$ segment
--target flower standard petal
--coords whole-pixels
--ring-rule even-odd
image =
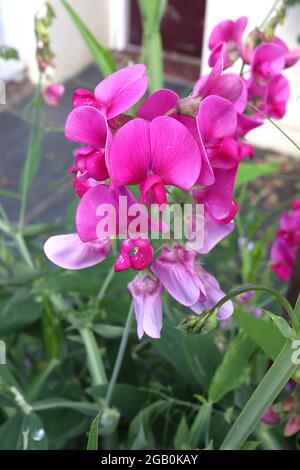
[[[101,150],[105,148],[107,143],[109,131],[107,121],[103,114],[93,107],[87,106],[81,106],[74,109],[68,116],[65,127],[65,136],[71,141],[88,145],[89,146]]]
[[[111,119],[131,108],[144,94],[146,92],[148,85],[148,78],[144,76],[146,68],[143,64],[137,64],[122,69],[114,73],[105,79],[96,87],[95,96],[98,102],[105,106],[107,119]]]

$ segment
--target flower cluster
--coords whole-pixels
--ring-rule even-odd
[[[55,264],[66,269],[80,269],[95,265],[105,259],[118,245],[120,252],[115,264],[115,271],[131,269],[139,271],[128,287],[133,299],[138,328],[139,339],[145,333],[154,338],[159,338],[162,325],[162,293],[164,289],[178,302],[199,314],[211,310],[224,295],[217,281],[199,264],[199,256],[207,253],[235,228],[233,220],[238,208],[233,198],[235,181],[240,162],[253,155],[253,148],[242,140],[247,132],[261,123],[259,119],[247,114],[246,101],[253,98],[252,87],[270,87],[272,80],[281,69],[269,48],[263,54],[259,48],[253,50],[251,61],[252,73],[249,83],[237,74],[223,72],[242,51],[241,35],[246,25],[245,18],[235,22],[224,22],[213,31],[209,46],[212,51],[210,62],[212,69],[210,74],[197,80],[191,95],[182,99],[170,89],[161,89],[148,96],[133,114],[132,109],[146,93],[148,86],[145,65],[139,64],[121,69],[103,80],[94,91],[79,89],[74,94],[72,111],[66,121],[65,134],[68,139],[82,145],[75,153],[75,162],[68,172],[74,175],[74,189],[80,199],[76,214],[76,233],[52,237],[45,243],[45,254]],[[147,210],[154,205],[158,206],[161,217],[170,202],[189,203],[193,209],[189,222],[192,229],[195,224],[195,210],[200,205],[205,209],[202,219],[203,243],[199,246],[193,245],[193,236],[175,237],[173,231],[169,240],[157,241],[166,229],[163,220],[154,220]],[[142,206],[140,211],[157,231],[158,237],[145,236],[141,221],[134,218],[134,208]],[[223,320],[232,315],[234,305],[229,301],[220,308],[217,318]],[[115,210],[115,220],[110,220],[110,208]],[[125,198],[126,208],[122,205]]]
[[[244,84],[244,92],[243,101],[250,103],[239,115],[239,135],[244,136],[247,132],[263,124],[265,114],[271,118],[280,119],[285,115],[286,107],[290,94],[290,88],[288,80],[282,73],[285,69],[294,65],[300,59],[300,48],[291,52],[283,40],[276,36],[274,32],[276,24],[282,19],[280,14],[273,22],[271,32],[269,23],[262,29],[256,29],[243,39],[243,35],[247,25],[247,17],[242,17],[235,21],[228,20],[217,25],[210,36],[209,45],[211,51],[209,63],[212,67],[222,55],[225,68],[232,66],[238,59],[242,59],[242,70],[241,75],[248,78],[243,78]]]
[[[292,209],[291,213],[285,212],[282,215],[280,221],[280,226],[276,234],[276,237],[271,250],[272,270],[280,279],[286,282],[290,279],[295,261],[296,257],[297,249],[300,243],[300,200],[295,200],[292,205]]]
[[[37,45],[36,52],[36,57],[40,76],[40,80],[43,90],[42,95],[44,102],[50,106],[57,106],[62,96],[64,95],[65,89],[64,85],[60,84],[53,84],[51,76],[54,66],[55,66],[54,61],[55,55],[51,47],[50,29],[56,16],[54,11],[50,4],[46,2],[37,13],[35,19],[35,36]]]

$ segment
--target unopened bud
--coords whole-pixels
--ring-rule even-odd
[[[213,310],[214,311],[209,311],[204,313],[200,315],[195,314],[191,314],[184,318],[178,327],[179,330],[191,334],[205,334],[211,331],[216,328],[217,324],[216,316],[217,312]]]
[[[102,412],[100,420],[99,433],[102,435],[109,435],[113,433],[117,427],[120,419],[120,415],[119,411],[115,408],[107,408]]]

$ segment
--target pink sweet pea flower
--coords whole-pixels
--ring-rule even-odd
[[[157,117],[151,122],[141,119],[131,121],[122,127],[117,133],[112,144],[109,161],[111,180],[118,187],[126,185],[140,185],[141,193],[141,202],[155,201],[159,204],[166,203],[166,194],[165,185],[175,186],[185,191],[190,191],[198,178],[201,167],[201,158],[197,144],[186,127],[171,117]]]
[[[163,312],[162,305],[162,292],[163,288],[162,285],[157,278],[153,275],[143,273],[137,276],[129,283],[128,288],[132,296],[136,318],[138,338],[141,340],[145,332],[150,338],[160,338],[160,334],[162,326],[162,316]]]
[[[236,131],[237,123],[237,113],[232,103],[223,98],[215,96],[210,96],[203,101],[196,119],[200,136],[204,146],[204,151],[207,155],[206,162],[213,170],[215,180],[213,184],[206,188],[194,191],[194,195],[198,203],[203,203],[210,216],[216,221],[227,223],[231,220],[227,218],[235,215],[232,198],[239,161],[242,159],[240,153],[240,148],[236,141],[232,137]]]
[[[264,112],[269,116],[275,119],[282,119],[286,113],[286,109],[287,103],[290,97],[290,86],[288,80],[282,75],[276,75],[272,80],[266,90],[265,99]]]
[[[300,429],[300,416],[299,414],[295,414],[291,416],[290,416],[288,420],[284,429],[284,436],[286,437],[290,437],[296,434],[297,434]]]
[[[76,193],[81,199],[87,191],[91,188],[99,184],[99,181],[96,180],[92,178],[88,178],[86,173],[81,173],[77,171],[77,168],[73,167],[68,170],[69,175],[70,174],[72,173],[76,175],[73,180],[73,186]]]
[[[202,299],[201,296],[195,305],[191,306],[191,308],[195,313],[200,314],[211,309],[224,297],[225,297],[225,293],[221,289],[219,284],[217,280],[205,270],[203,268],[201,265],[197,264],[195,267],[195,271],[203,283],[205,291],[205,295],[206,299]],[[219,309],[217,317],[218,320],[225,320],[232,316],[233,312],[233,305],[231,301],[228,301]]]
[[[212,52],[209,58],[209,66],[213,67],[221,55],[224,61],[224,67],[225,69],[229,67],[240,57],[242,45],[242,36],[246,28],[248,21],[247,17],[242,17],[235,21],[226,20],[218,24],[213,30],[209,39],[209,48]]]
[[[271,253],[272,265],[272,270],[282,281],[288,282],[291,276],[294,262],[295,260],[295,250],[287,245],[285,241],[281,239],[276,239],[272,247]]]
[[[297,48],[291,52],[285,42],[281,39],[277,37],[274,39],[274,43],[278,45],[283,49],[284,53],[285,64],[285,68],[288,68],[294,65],[299,61],[300,57],[300,48]]]
[[[58,106],[59,103],[65,92],[65,88],[64,85],[60,84],[55,84],[47,86],[43,93],[43,96],[44,102],[50,106],[54,107]]]
[[[50,238],[45,242],[44,249],[45,253],[48,259],[59,267],[70,270],[75,270],[87,268],[95,265],[103,261],[109,254],[112,248],[111,240],[107,239],[103,240],[95,240],[92,242],[83,242],[76,233],[74,234],[58,235]]]
[[[257,47],[254,52],[251,65],[251,70],[252,76],[258,86],[265,86],[269,84],[272,79],[284,69],[285,65],[285,59],[283,49],[278,45],[274,43],[264,43]]]
[[[163,248],[160,255],[151,266],[151,269],[171,296],[180,303],[185,306],[189,307],[194,311],[199,314],[212,308],[225,295],[221,290],[219,285],[215,278],[208,273],[195,261],[197,254],[196,252],[188,251],[183,248],[178,246]],[[224,319],[232,315],[233,311],[233,306],[231,302],[227,302],[220,310],[217,318]]]
[[[126,270],[131,268],[140,271],[146,269],[151,263],[153,259],[153,249],[151,244],[148,239],[139,239],[135,240],[131,239],[126,239],[122,244],[120,255],[117,261],[116,261],[114,270],[117,272]]]
[[[84,147],[75,151],[75,160],[76,170],[85,175],[89,178],[99,181],[104,181],[109,178],[109,174],[106,165],[105,157],[104,153],[97,150],[91,147]]]
[[[107,237],[114,237],[117,235],[127,235],[127,231],[128,225],[131,219],[128,215],[128,209],[131,205],[136,203],[135,196],[125,187],[118,188],[113,185],[110,186],[103,184],[98,185],[91,188],[81,199],[76,212],[76,226],[77,232],[82,241],[87,242]],[[126,207],[121,207],[121,196],[126,200]],[[111,214],[111,218],[105,215],[109,208],[115,212]],[[107,223],[103,228],[100,223],[107,220]],[[99,208],[103,208],[103,213],[99,212]],[[105,226],[111,222],[111,227]],[[110,228],[113,233],[108,233]]]
[[[199,299],[205,300],[205,289],[201,280],[197,275],[194,268],[196,253],[192,251],[188,251],[181,247],[176,246],[171,248],[167,247],[163,248],[159,256],[154,262],[151,267],[151,269],[172,297],[182,305],[190,307],[198,302]]]
[[[292,211],[290,214],[286,212],[283,213],[280,220],[280,226],[271,250],[272,270],[281,279],[286,282],[290,279],[295,261],[298,246],[300,242],[300,200],[295,200],[292,205]]]
[[[248,83],[248,94],[250,103],[254,105],[265,114],[272,118],[279,119],[284,117],[286,110],[286,106],[290,96],[290,86],[288,80],[283,75],[279,74],[272,78],[267,86],[258,86],[254,80],[255,79],[250,79]],[[258,121],[264,116],[255,111],[250,109],[253,117]]]
[[[131,108],[146,92],[148,85],[148,78],[145,76],[146,68],[143,64],[137,64],[119,70],[103,80],[95,89],[95,93],[82,89],[76,91],[73,98],[73,103],[75,108],[88,105],[101,111],[106,116],[107,120],[111,120],[115,118]]]
[[[280,415],[272,408],[274,407],[269,407],[261,419],[262,422],[269,425],[275,426],[279,424],[281,420]]]
[[[230,73],[226,74],[222,74],[223,70],[223,62],[222,58],[217,61],[212,70],[210,74],[206,76],[199,79],[196,83],[193,90],[193,97],[203,99],[211,95],[219,96],[228,100],[235,103],[240,99],[243,93],[244,88],[243,79],[235,74]]]

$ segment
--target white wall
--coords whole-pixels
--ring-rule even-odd
[[[127,16],[128,0],[69,0],[69,2],[96,37],[105,47],[120,49],[124,48],[127,40]],[[36,83],[37,77],[37,71],[35,57],[34,16],[39,7],[43,4],[43,0],[0,0],[0,12],[4,29],[4,38],[5,42],[19,51],[23,62],[27,65],[30,78]],[[78,31],[59,0],[49,0],[57,14],[57,18],[54,22],[51,34],[53,49],[56,54],[56,69],[53,77],[55,81],[63,81],[73,76],[90,63],[92,58]],[[8,70],[12,63],[4,64],[6,69],[2,65],[2,73],[6,72],[6,77],[13,74]]]
[[[210,33],[214,26],[219,22],[226,19],[236,19],[241,16],[249,16],[249,23],[246,33],[261,23],[274,3],[274,0],[207,0],[207,5],[204,38],[204,42],[202,66],[202,74],[206,73],[210,70],[207,64],[209,53],[207,46]],[[279,122],[279,125],[292,137],[300,144],[300,62],[298,64],[284,73],[290,81],[292,93],[285,118]],[[294,154],[300,157],[298,152],[271,124],[267,123],[262,127],[249,133],[249,141],[259,146],[273,149],[288,154]],[[277,29],[278,36],[282,37],[286,41],[290,48],[300,47],[297,38],[300,34],[300,6],[289,8],[287,19],[284,25]]]

